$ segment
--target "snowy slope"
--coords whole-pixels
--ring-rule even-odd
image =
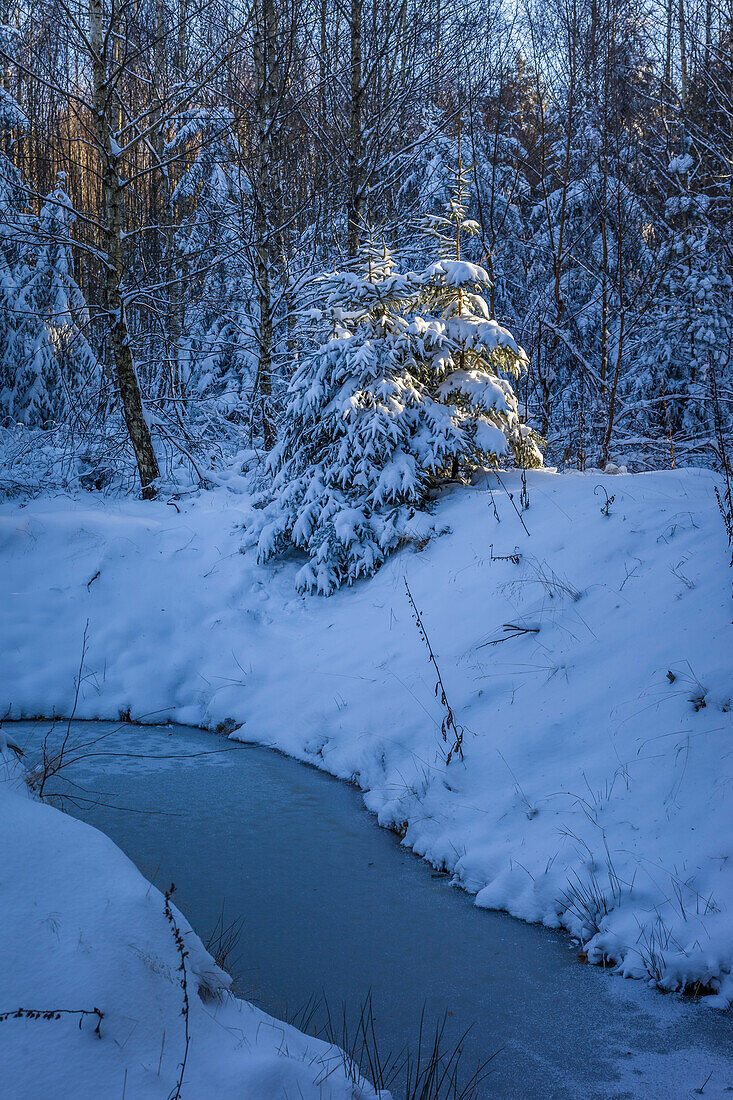
[[[81,1100],[128,1096],[141,1100],[165,1100],[174,1094],[186,1048],[186,1021],[182,1013],[181,958],[160,892],[148,883],[112,841],[99,832],[29,797],[10,753],[0,754],[0,815],[3,831],[0,902],[3,917],[0,953],[0,1095],[15,1100],[38,1100],[39,1096]],[[290,1097],[305,1100],[367,1100],[376,1094],[346,1080],[339,1052],[225,993],[231,980],[215,964],[181,913],[170,907],[185,952],[190,1044],[184,1070],[182,1095],[192,1100],[211,1097],[250,1100]],[[49,1019],[14,1015],[18,1008],[54,1011]]]
[[[83,498],[3,505],[0,511],[0,599],[5,612],[0,713],[10,706],[14,718],[70,713],[86,623],[87,643],[77,717],[115,718],[128,712],[139,721],[240,725],[234,736],[270,744],[361,784],[369,807],[419,853],[451,870],[481,906],[503,908],[524,919],[564,925],[581,938],[591,960],[612,959],[622,973],[678,988],[701,982],[714,1005],[733,1000],[733,832],[731,574],[710,472],[690,470],[623,476],[534,472],[528,476],[530,507],[518,517],[520,482],[513,474],[446,494],[437,509],[436,524],[453,529],[421,549],[402,550],[373,579],[327,599],[297,597],[293,583],[298,561],[257,566],[248,497],[221,489],[184,505]],[[407,602],[405,577],[420,610],[458,723],[465,727],[465,760],[445,764],[434,676]],[[615,498],[605,516],[602,486]]]

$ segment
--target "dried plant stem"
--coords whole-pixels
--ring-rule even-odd
[[[463,746],[464,728],[456,723],[453,710],[448,700],[440,669],[421,616],[415,602],[406,578],[405,586],[408,599],[417,628],[428,652],[430,662],[434,669],[436,676],[435,695],[439,700],[444,712],[441,724],[441,732],[443,740],[446,744],[451,743],[446,759],[446,764],[450,764],[452,757],[457,754],[462,761],[464,759]]]
[[[84,1018],[88,1016],[96,1017],[97,1021],[94,1031],[98,1038],[101,1038],[101,1023],[104,1017],[104,1013],[96,1007],[90,1010],[82,1009],[34,1009],[20,1007],[10,1011],[0,1012],[0,1023],[13,1019],[54,1020],[59,1020],[62,1015],[73,1015],[79,1017],[78,1025],[80,1029]]]
[[[181,973],[180,985],[183,993],[183,1001],[182,1012],[185,1024],[185,1043],[183,1057],[179,1067],[179,1074],[175,1085],[169,1096],[169,1100],[180,1100],[190,1043],[189,1016],[189,1003],[187,973],[185,961],[189,954],[185,947],[182,934],[173,914],[170,899],[175,889],[175,884],[171,884],[170,888],[164,894],[165,901],[164,905],[166,918],[169,922],[180,959],[180,963],[178,969]]]

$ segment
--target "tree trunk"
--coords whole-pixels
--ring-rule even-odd
[[[362,119],[364,90],[363,85],[362,41],[362,0],[351,0],[349,27],[350,31],[350,66],[351,70],[350,129],[348,176],[349,188],[348,213],[348,255],[353,258],[358,252],[366,209],[366,189]]]
[[[686,20],[684,0],[679,0],[678,9],[680,60],[681,108],[684,116],[687,104],[688,76],[687,49],[687,41]]]
[[[101,0],[89,0],[90,43],[92,59],[94,123],[97,151],[102,163],[102,195],[103,251],[105,255],[105,307],[112,319],[110,338],[118,386],[126,424],[138,467],[143,499],[153,499],[156,494],[155,483],[160,473],[144,411],[130,343],[121,288],[123,272],[122,217],[122,182],[119,177],[119,154],[111,132],[110,104],[113,100],[107,78],[107,68],[103,45]]]
[[[264,445],[268,450],[273,446],[275,436],[271,410],[273,324],[270,280],[271,252],[272,248],[269,231],[268,204],[270,197],[272,143],[276,100],[273,75],[277,45],[275,40],[276,20],[274,0],[260,0],[254,43],[254,69],[256,89],[255,118],[256,151],[254,209],[255,267],[259,306],[259,345],[257,387],[260,410],[260,421]]]

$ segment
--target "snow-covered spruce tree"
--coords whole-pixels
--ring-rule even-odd
[[[241,171],[241,149],[236,136],[233,113],[225,108],[192,108],[177,118],[177,130],[166,151],[182,154],[189,148],[194,154],[178,182],[172,197],[185,214],[175,240],[179,260],[186,272],[186,299],[184,304],[181,361],[182,384],[187,396],[213,396],[220,414],[239,421],[245,416],[254,384],[255,357],[249,312],[252,287],[242,247],[242,214],[249,201],[248,179]]]
[[[491,284],[487,273],[481,266],[462,260],[462,242],[465,236],[479,233],[479,226],[467,217],[467,181],[460,154],[455,183],[445,214],[427,219],[426,232],[438,240],[442,257],[422,273],[421,309],[428,312],[426,322],[443,324],[448,353],[438,361],[419,363],[418,377],[437,400],[449,402],[452,421],[461,431],[462,447],[453,456],[451,476],[512,460],[519,466],[532,469],[542,464],[541,439],[531,428],[521,422],[512,382],[517,380],[527,367],[526,355],[510,333],[491,317],[485,295]]]
[[[41,209],[36,232],[36,260],[32,269],[28,269],[19,299],[21,315],[17,337],[18,356],[12,398],[12,414],[15,420],[31,425],[42,426],[52,421],[66,420],[75,413],[83,413],[85,403],[98,387],[100,376],[99,365],[84,335],[83,327],[88,318],[87,305],[73,274],[70,228],[74,218],[71,201],[64,189],[65,175],[60,172],[58,185],[47,197]]]
[[[630,388],[638,410],[637,418],[646,431],[678,437],[681,443],[694,446],[712,433],[712,413],[710,407],[710,369],[724,379],[730,366],[733,331],[733,285],[724,263],[725,243],[717,238],[707,214],[708,198],[693,189],[694,159],[688,152],[674,157],[667,171],[676,192],[666,202],[667,235],[661,247],[659,260],[664,272],[659,291],[642,327],[642,348]]]
[[[517,375],[527,362],[509,332],[486,316],[486,307],[475,287],[487,283],[485,271],[458,260],[440,260],[421,275],[396,272],[389,251],[365,245],[359,272],[324,275],[318,283],[327,302],[314,316],[329,325],[329,337],[304,358],[291,383],[282,433],[268,463],[274,479],[268,494],[268,517],[259,536],[259,558],[263,561],[292,547],[305,551],[310,559],[297,574],[298,588],[327,594],[375,571],[390,551],[408,536],[417,513],[427,505],[431,486],[451,473],[499,463],[510,455],[529,466],[541,465],[537,436],[519,422],[514,394],[505,375]],[[435,312],[424,316],[421,308],[425,296]]]
[[[373,573],[404,536],[416,512],[426,503],[433,470],[440,469],[463,447],[462,434],[449,409],[432,398],[419,375],[415,352],[434,361],[448,355],[444,326],[409,316],[422,287],[415,274],[398,274],[386,247],[379,251],[370,241],[362,249],[360,270],[323,276],[317,284],[326,304],[313,312],[314,319],[328,325],[327,339],[303,359],[291,382],[280,438],[268,461],[274,480],[271,489],[273,518],[262,529],[259,540],[260,561],[293,547],[307,552],[310,559],[297,574],[297,586],[327,595],[341,585]]]
[[[34,220],[28,209],[28,192],[17,169],[8,153],[18,135],[26,132],[28,127],[26,116],[19,105],[6,89],[0,86],[0,421],[13,414],[13,396],[17,367],[20,362],[19,335],[22,319],[20,293],[27,276],[31,255],[29,240],[34,228]],[[0,49],[10,57],[15,56],[19,37],[18,31],[11,26],[0,25]]]

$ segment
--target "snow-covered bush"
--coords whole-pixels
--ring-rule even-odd
[[[417,513],[428,505],[430,488],[445,476],[513,459],[529,467],[542,464],[538,438],[520,422],[510,380],[526,367],[526,357],[509,332],[490,319],[480,291],[489,281],[481,267],[443,258],[422,273],[399,273],[386,247],[377,249],[371,241],[364,249],[359,271],[323,275],[318,284],[326,303],[312,314],[315,320],[330,327],[324,342],[303,358],[290,386],[281,437],[268,462],[273,481],[265,498],[269,505],[259,538],[259,557],[263,561],[294,546],[310,555],[297,577],[298,588],[327,594],[375,571],[391,550],[406,538]]]

